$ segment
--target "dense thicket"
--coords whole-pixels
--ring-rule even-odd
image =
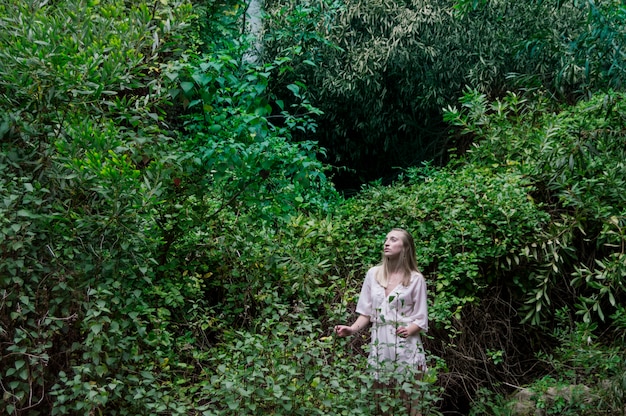
[[[324,173],[311,143],[290,144],[290,128],[308,128],[308,119],[285,114],[288,127],[277,128],[268,122],[264,86],[272,68],[280,68],[281,62],[260,69],[243,66],[236,37],[221,38],[223,34],[237,33],[219,20],[237,18],[238,4],[211,6],[197,10],[187,1],[164,3],[66,0],[52,3],[1,2],[0,101],[2,116],[0,127],[1,275],[2,408],[9,414],[125,414],[186,413],[190,402],[180,388],[200,375],[194,358],[200,353],[190,346],[212,326],[208,308],[220,301],[220,294],[210,293],[212,279],[224,278],[219,268],[221,241],[231,222],[247,218],[248,227],[263,219],[279,221],[300,206],[323,206],[333,201],[333,190],[324,184]],[[204,256],[200,265],[193,255],[196,251]]]
[[[310,88],[312,102],[325,113],[319,120],[318,136],[321,145],[329,149],[328,162],[349,169],[337,172],[336,181],[341,188],[359,188],[360,184],[383,177],[392,179],[402,168],[433,160],[445,164],[448,149],[467,145],[452,140],[441,117],[441,109],[458,98],[468,85],[493,98],[500,97],[508,90],[536,87],[544,88],[558,99],[572,102],[594,90],[607,86],[621,87],[624,82],[622,16],[617,2],[597,6],[592,2],[554,2],[487,1],[480,7],[475,6],[480,2],[456,2],[452,0],[410,1],[296,1],[267,1],[269,32],[265,52],[270,55],[298,43],[306,51],[304,58],[317,62],[317,67],[301,66],[298,73],[303,75]],[[331,44],[309,34],[315,26]]]
[[[402,412],[399,390],[422,398],[423,413],[510,414],[506,396],[515,388],[528,387],[536,394],[530,404],[551,414],[622,414],[624,406],[625,199],[623,195],[626,103],[622,87],[623,6],[616,2],[591,10],[585,27],[576,25],[575,4],[537,5],[547,12],[517,40],[545,38],[547,56],[529,64],[516,92],[504,78],[462,78],[469,58],[490,53],[494,61],[513,58],[506,39],[472,50],[483,37],[482,19],[502,14],[503,1],[472,9],[481,2],[457,2],[468,14],[456,21],[438,1],[428,9],[416,4],[364,2],[345,9],[341,3],[295,3],[270,9],[267,60],[250,61],[243,4],[236,2],[144,2],[63,0],[41,3],[0,1],[0,343],[0,408],[11,415],[86,414],[127,415],[164,414],[197,415],[316,414],[371,415],[381,408],[395,414]],[[364,272],[379,260],[384,233],[398,225],[415,235],[420,266],[428,279],[432,328],[426,340],[430,368],[423,380],[376,394],[366,368],[367,334],[348,340],[331,336],[334,323],[351,321]],[[347,95],[350,79],[360,86],[346,105],[361,121],[387,123],[386,110],[400,111],[416,97],[441,112],[457,143],[474,143],[470,152],[456,157],[445,167],[432,162],[408,168],[391,185],[371,184],[346,201],[331,186],[317,141],[329,135],[323,121],[338,115],[314,100],[327,94],[329,105],[340,102],[320,80],[332,76]],[[390,74],[375,71],[332,73],[331,62],[385,63],[397,75],[410,75],[401,58],[432,50],[420,42],[382,46],[375,40],[394,33],[392,20],[406,17],[396,30],[429,35],[433,48],[441,32],[468,49],[455,55],[461,72],[442,85],[415,85],[393,92],[394,102],[378,103],[380,81],[399,87]],[[583,49],[565,49],[554,34],[570,26]],[[504,16],[525,21],[532,6],[510,4]],[[420,77],[442,64],[436,59],[423,59]],[[403,114],[388,120],[388,132],[402,131]],[[558,81],[567,60],[577,78]],[[377,102],[377,112],[367,117],[360,106]],[[472,84],[455,106],[454,91]],[[345,58],[348,51],[363,53],[361,61]],[[538,32],[543,18],[555,32]],[[356,147],[381,150],[372,141]]]
[[[171,7],[152,7],[143,2],[127,8],[120,2],[59,1],[53,2],[1,2],[0,101],[2,116],[0,135],[0,191],[2,195],[0,247],[2,374],[2,409],[8,414],[54,414],[87,413],[110,407],[113,413],[122,408],[158,410],[155,400],[167,397],[168,386],[154,382],[159,360],[171,353],[161,348],[162,313],[157,304],[158,293],[150,278],[157,264],[155,253],[162,237],[157,220],[173,180],[174,164],[169,152],[177,152],[179,135],[168,128],[164,106],[168,100],[164,83],[157,73],[166,55],[178,56],[192,10],[188,3],[177,2]]]

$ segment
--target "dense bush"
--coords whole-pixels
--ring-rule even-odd
[[[225,345],[212,351],[210,363],[213,369],[207,372],[206,381],[201,382],[202,403],[212,410],[210,414],[231,414],[254,415],[264,413],[291,415],[323,415],[332,414],[355,415],[370,415],[379,414],[380,409],[399,414],[404,413],[403,403],[400,397],[400,390],[422,398],[423,410],[429,414],[438,414],[433,404],[436,400],[426,383],[415,384],[407,380],[392,390],[378,391],[374,388],[372,378],[368,376],[364,356],[356,351],[355,355],[345,348],[345,341],[331,336],[322,336],[328,329],[320,327],[319,321],[302,312],[297,305],[292,308],[274,308],[273,316],[266,316],[255,332],[233,331],[228,335]]]
[[[306,1],[294,2],[274,1],[266,2],[268,8],[266,54],[270,57],[297,42],[307,53],[307,59],[316,63],[316,67],[299,64],[295,70],[304,76],[312,91],[312,102],[323,110],[318,136],[321,144],[329,149],[329,163],[354,169],[353,175],[339,171],[338,176],[352,178],[351,186],[393,174],[394,168],[412,166],[428,160],[446,161],[449,145],[446,126],[441,119],[441,108],[455,102],[467,84],[492,97],[497,97],[512,89],[541,85],[559,96],[576,97],[590,79],[582,72],[581,50],[572,51],[574,41],[584,35],[587,9],[566,2],[559,6],[554,2],[493,1],[461,14],[454,9],[456,1],[352,1],[339,5],[331,1]],[[598,62],[600,53],[588,57],[590,62]],[[317,28],[322,38],[307,35]],[[281,89],[279,82],[273,89]],[[622,39],[617,35],[611,39]]]
[[[528,318],[537,324],[550,314],[550,309],[565,304],[577,303],[577,311],[586,322],[598,319],[603,322],[623,298],[624,257],[623,208],[626,203],[622,189],[626,172],[623,161],[625,155],[623,126],[625,114],[623,93],[599,94],[592,99],[554,114],[542,98],[527,100],[512,93],[500,101],[489,103],[483,95],[469,91],[463,100],[463,110],[451,109],[447,116],[450,121],[478,137],[478,145],[472,150],[470,160],[482,164],[500,164],[504,161],[530,179],[537,188],[532,197],[546,206],[552,218],[550,226],[536,236],[535,245],[525,249],[525,256],[534,259],[539,264],[530,277],[535,288],[528,287]]]
[[[276,127],[268,121],[262,86],[273,68],[250,68],[237,61],[247,46],[233,38],[223,44],[208,45],[191,30],[204,22],[195,12],[236,18],[236,4],[194,9],[189,1],[149,4],[108,1],[88,3],[68,0],[49,4],[2,3],[0,106],[4,109],[0,129],[1,248],[2,293],[1,320],[3,408],[10,414],[105,414],[186,413],[192,399],[183,397],[181,387],[196,380],[194,354],[188,347],[200,341],[207,327],[206,309],[214,303],[203,291],[210,274],[187,267],[186,243],[208,235],[203,244],[216,241],[215,226],[243,215],[254,225],[256,217],[280,219],[302,206],[321,211],[333,199],[333,190],[326,184],[322,166],[315,159],[316,147],[311,143],[290,144],[289,129],[314,128],[307,115],[297,115],[291,106],[283,111],[286,127]]]
[[[545,338],[552,341],[543,346],[549,357],[559,357],[545,361],[562,378],[558,383],[585,383],[606,393],[606,386],[597,386],[601,379],[611,380],[616,398],[623,397],[623,385],[620,377],[622,355],[614,353],[623,347],[624,269],[624,208],[626,201],[621,191],[626,173],[624,166],[624,122],[625,113],[623,93],[611,92],[595,96],[572,107],[557,108],[540,94],[521,96],[512,93],[502,100],[489,102],[485,96],[475,91],[469,91],[463,99],[461,109],[448,109],[447,119],[465,133],[474,135],[476,143],[467,158],[470,163],[495,166],[497,170],[516,171],[530,180],[536,190],[529,195],[550,214],[549,226],[537,232],[532,243],[521,249],[521,259],[529,264],[520,280],[525,306],[518,309],[525,314],[525,321],[546,329]],[[599,406],[607,406],[604,396]],[[588,348],[581,348],[586,341]]]
[[[419,398],[426,415],[476,399],[476,409],[498,409],[508,385],[526,383],[546,368],[559,377],[539,377],[531,387],[543,392],[553,384],[609,382],[610,392],[594,402],[595,410],[623,409],[624,196],[624,103],[623,94],[614,91],[569,108],[543,98],[510,94],[495,103],[477,91],[468,91],[460,110],[447,110],[456,138],[478,142],[473,151],[443,168],[429,164],[409,169],[390,187],[374,182],[349,201],[340,198],[327,179],[327,168],[316,158],[325,153],[314,140],[320,114],[310,98],[323,92],[302,82],[320,64],[316,47],[341,55],[322,34],[332,32],[336,11],[355,17],[337,3],[325,3],[318,22],[300,33],[300,44],[276,48],[273,58],[259,64],[245,59],[250,40],[240,34],[245,8],[236,2],[90,2],[68,0],[52,2],[0,2],[0,270],[1,407],[9,414],[372,414],[401,411],[400,391]],[[425,340],[430,368],[422,383],[398,383],[395,389],[375,392],[366,370],[367,332],[348,340],[332,336],[333,324],[354,320],[354,308],[365,271],[379,261],[385,232],[400,225],[415,235],[420,265],[428,280],[432,328]],[[270,32],[275,46],[299,24],[311,24],[313,5],[279,9],[292,26]],[[541,402],[549,410],[582,409],[586,403]],[[540,349],[539,336],[548,336],[548,345]]]
[[[156,369],[163,355],[160,311],[142,296],[150,290],[148,269],[154,264],[154,251],[159,242],[153,215],[170,180],[166,161],[161,159],[165,149],[175,145],[176,134],[168,131],[162,111],[167,99],[161,80],[154,76],[164,55],[177,56],[193,10],[188,2],[173,2],[168,6],[137,3],[127,9],[121,2],[3,2],[0,6],[0,44],[0,105],[3,114],[0,126],[0,191],[2,196],[0,245],[2,374],[2,408],[9,414],[48,414],[87,413],[110,409],[109,414],[128,413],[127,404],[138,409],[167,409],[167,383],[154,383]]]

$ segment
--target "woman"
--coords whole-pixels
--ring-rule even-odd
[[[428,329],[427,295],[425,279],[418,269],[416,260],[414,240],[408,232],[402,229],[394,228],[386,236],[381,264],[370,269],[366,275],[356,309],[359,316],[351,326],[337,325],[334,330],[339,337],[351,336],[371,323],[371,348],[368,361],[378,382],[386,384],[390,382],[404,380],[408,377],[418,380],[426,369],[426,363],[420,333]],[[411,414],[417,414],[414,405]]]

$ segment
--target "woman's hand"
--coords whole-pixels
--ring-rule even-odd
[[[414,324],[409,324],[408,326],[404,327],[398,327],[396,332],[397,336],[404,338],[417,334],[420,330],[419,326],[418,326]]]
[[[353,328],[349,326],[341,325],[336,325],[334,329],[336,333],[339,337],[344,337],[351,336],[354,332]]]
[[[351,326],[339,325],[335,326],[334,329],[335,333],[340,337],[346,337],[352,335],[362,329],[366,327],[370,322],[370,316],[360,315],[357,319]]]

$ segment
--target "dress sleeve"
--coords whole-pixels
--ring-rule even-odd
[[[361,315],[368,316],[372,317],[373,308],[373,304],[372,287],[374,280],[374,267],[368,271],[364,280],[359,298],[356,309],[356,312]]]
[[[417,274],[415,284],[413,288],[414,303],[412,312],[410,318],[410,322],[421,328],[423,332],[428,332],[428,316],[427,293],[426,283],[423,274]]]

